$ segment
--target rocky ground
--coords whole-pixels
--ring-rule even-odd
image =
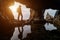
[[[53,19],[53,23],[59,26],[60,26],[60,15],[57,16]]]

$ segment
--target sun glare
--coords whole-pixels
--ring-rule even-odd
[[[29,16],[30,16],[30,8],[26,8],[26,6],[18,2],[14,2],[14,5],[10,6],[9,7],[12,12],[14,16],[14,17],[16,19],[18,18],[18,12],[17,12],[17,9],[18,7],[21,6],[22,14],[23,14],[23,20],[26,20],[29,19]],[[26,17],[26,16],[28,16]],[[28,18],[27,18],[28,17]]]

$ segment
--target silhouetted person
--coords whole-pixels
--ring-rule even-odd
[[[18,28],[19,33],[18,38],[21,40],[23,40],[23,32],[24,30],[22,25],[22,31],[21,31],[19,26]]]
[[[18,22],[21,15],[21,20],[23,20],[23,14],[22,16],[21,6],[19,6],[17,10],[18,14]],[[20,32],[20,27],[18,27],[19,33],[21,33],[17,36],[21,39],[19,40],[22,40],[23,28],[22,26],[22,32]]]
[[[21,6],[19,6],[17,10],[18,14],[18,21],[21,15],[21,20],[23,20],[23,14],[22,16]]]

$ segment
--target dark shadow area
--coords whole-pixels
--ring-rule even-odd
[[[30,19],[27,20],[19,20],[19,17],[18,17],[18,20],[15,20],[14,17],[12,13],[11,10],[9,10],[9,8],[8,8],[9,6],[14,4],[14,0],[11,0],[9,1],[9,0],[0,0],[0,40],[12,40],[11,38],[13,37],[14,33],[16,30],[15,29],[17,26],[18,32],[15,32],[19,34],[17,35],[18,38],[17,39],[13,39],[13,40],[17,40],[20,39],[20,40],[59,40],[60,39],[60,11],[58,12],[58,14],[56,14],[56,17],[51,22],[47,21],[44,19],[44,11],[45,11],[45,9],[49,9],[49,8],[56,9],[56,10],[60,10],[60,1],[59,0],[38,0],[38,1],[37,0],[16,0],[17,2],[21,2],[22,4],[25,4],[29,8],[33,9],[35,11],[36,14],[34,15],[34,17],[31,17],[31,15],[30,15]],[[56,30],[46,30],[45,25],[46,23],[48,23],[46,27],[49,26],[49,25],[52,24],[53,26],[57,28]],[[25,25],[30,25],[30,31],[32,31],[29,33],[28,29],[29,30],[28,26],[26,28],[24,28],[25,27]],[[34,19],[34,18],[38,18],[38,20],[37,19]],[[25,37],[23,36],[26,35]],[[21,14],[21,16],[23,15]],[[58,20],[57,20],[58,17]],[[23,32],[26,32],[26,33]],[[31,18],[33,18],[31,19]],[[49,23],[51,23],[49,24]],[[20,28],[20,27],[22,27]],[[23,34],[25,34],[23,35]],[[20,15],[19,15],[20,16]],[[52,27],[51,28],[52,28]],[[25,30],[25,31],[24,30]],[[19,33],[18,32],[19,32]],[[27,33],[27,34],[26,34]],[[16,34],[15,34],[16,35]]]

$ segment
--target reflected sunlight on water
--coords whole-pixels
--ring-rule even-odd
[[[30,33],[31,33],[31,26],[29,25],[25,25],[23,28],[23,36],[22,34],[23,37],[21,38],[26,38],[27,34]],[[12,37],[11,40],[19,40],[18,36],[19,34],[18,27],[16,27]],[[20,31],[22,31],[22,28],[20,26]]]
[[[53,30],[57,30],[57,29],[54,25],[50,23],[47,23],[44,25],[46,30],[52,31]]]
[[[19,40],[19,39],[24,39],[28,37],[30,38],[30,37],[34,37],[34,40],[37,35],[37,37],[42,37],[40,35],[43,35],[43,36],[45,35],[45,36],[48,35],[49,36],[49,34],[51,34],[53,30],[55,32],[54,30],[56,30],[57,33],[57,27],[54,26],[53,24],[50,23],[45,23],[43,27],[42,24],[35,24],[35,25],[24,25],[22,30],[22,27],[20,27],[20,33],[18,29],[18,27],[15,27],[15,30],[12,37],[11,37],[11,40]],[[48,30],[49,32],[46,32]],[[53,34],[54,36],[55,34]],[[44,27],[46,27],[44,28]],[[43,35],[43,34],[45,34]],[[23,31],[22,31],[23,30]],[[46,32],[46,33],[45,32]],[[47,34],[48,33],[48,34]],[[44,37],[43,38],[44,38]]]
[[[18,36],[19,32],[17,27],[16,27],[12,37],[11,40],[19,40]]]

